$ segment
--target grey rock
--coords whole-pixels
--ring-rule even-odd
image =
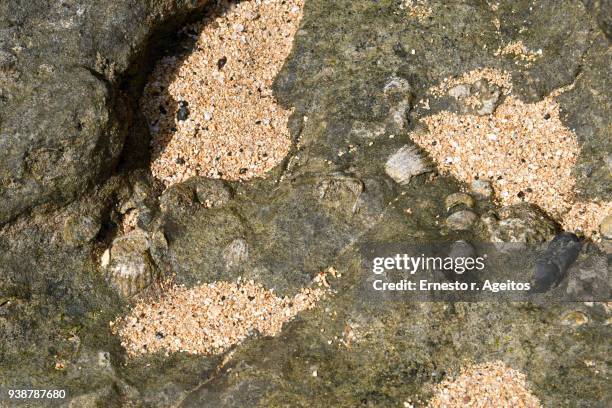
[[[136,168],[148,169],[148,129],[138,125],[137,96],[152,62],[145,43],[150,38],[160,52],[169,43],[150,33],[154,26],[170,35],[183,15],[199,9],[203,2],[159,0],[129,2],[80,0],[0,2],[0,50],[11,55],[0,69],[0,207],[15,220],[0,227],[0,370],[1,386],[35,378],[39,388],[55,388],[59,377],[77,406],[192,406],[197,407],[330,405],[349,406],[393,406],[403,394],[429,397],[431,383],[465,363],[493,355],[526,374],[543,406],[596,406],[609,398],[606,364],[610,352],[605,319],[589,312],[589,318],[603,324],[585,324],[576,329],[558,324],[565,310],[557,304],[402,302],[377,302],[361,294],[365,278],[357,246],[370,242],[438,241],[447,238],[436,217],[444,213],[444,197],[458,189],[458,182],[444,175],[399,189],[383,169],[388,157],[407,143],[413,123],[448,106],[432,104],[429,111],[412,102],[430,87],[479,67],[497,67],[511,72],[515,96],[525,101],[538,101],[561,86],[577,82],[573,89],[558,97],[568,127],[575,130],[582,148],[579,159],[592,171],[577,182],[587,198],[610,199],[609,168],[602,164],[609,149],[609,42],[581,2],[544,0],[530,11],[531,2],[501,2],[495,14],[484,2],[448,1],[433,6],[433,15],[423,23],[400,11],[397,1],[341,0],[309,0],[292,51],[274,85],[275,96],[284,107],[295,109],[289,125],[296,144],[287,166],[278,166],[267,179],[231,184],[233,198],[214,210],[203,208],[192,183],[164,197],[157,218],[157,192],[144,200],[154,216],[147,230],[151,247],[133,256],[160,270],[176,271],[176,282],[191,285],[248,276],[283,295],[294,295],[324,269],[333,265],[343,276],[330,282],[337,293],[284,327],[278,337],[253,338],[223,356],[147,355],[116,367],[116,376],[97,364],[97,351],[108,350],[112,362],[128,362],[118,339],[109,330],[109,321],[126,312],[129,300],[110,289],[93,257],[111,244],[121,218],[112,216],[124,204],[138,208],[137,195],[123,194],[117,185],[127,181]],[[76,197],[96,201],[102,184],[110,190],[98,209],[103,219],[99,242],[68,249],[58,237],[56,207]],[[544,52],[528,69],[493,54],[498,46],[521,39]],[[578,260],[567,276],[581,294],[605,279],[606,257],[587,271]],[[248,242],[249,259],[243,267],[225,268],[224,249],[239,236]],[[329,339],[357,320],[360,324],[350,349]],[[74,360],[73,329],[92,354],[86,365]],[[76,137],[72,110],[81,115],[93,106],[94,114],[83,126],[88,135]],[[393,77],[406,78],[410,92],[383,90]],[[57,372],[51,363],[55,353],[69,360],[65,372]],[[112,172],[127,134],[120,167],[106,182],[100,183]],[[503,22],[499,33],[490,21],[494,14]],[[43,111],[49,99],[48,113],[32,114],[28,105]],[[353,132],[357,122],[368,124],[363,132]],[[19,149],[31,135],[32,149]],[[129,391],[118,376],[139,390]],[[583,363],[591,360],[600,374]],[[340,157],[350,143],[356,148]],[[506,228],[507,236],[522,235]],[[493,214],[498,225],[505,217]]]
[[[94,217],[83,215],[71,215],[66,220],[64,224],[63,235],[64,241],[70,245],[76,246],[88,243],[89,242],[94,239],[100,230],[100,220]]]
[[[503,207],[499,210],[497,215],[489,213],[484,215],[482,219],[487,231],[488,236],[492,242],[509,242],[532,243],[545,242],[552,239],[558,230],[556,223],[540,210],[532,205],[525,203],[525,204]]]
[[[458,231],[469,230],[478,219],[478,216],[474,212],[467,210],[462,210],[454,213],[449,216],[446,220],[446,224],[450,229]]]
[[[61,205],[73,200],[90,187],[109,175],[118,162],[138,95],[119,90],[125,74],[144,76],[137,66],[145,61],[135,61],[147,55],[148,42],[164,20],[171,26],[204,6],[205,0],[178,2],[167,0],[111,4],[90,0],[61,2],[5,2],[0,8],[0,53],[0,225],[27,210],[44,203]]]
[[[607,239],[612,239],[612,215],[607,215],[601,223],[599,227],[600,232],[603,237]]]

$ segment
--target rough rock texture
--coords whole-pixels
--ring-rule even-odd
[[[480,228],[457,232],[446,227],[446,197],[467,187],[450,178],[421,173],[402,186],[385,174],[386,159],[404,145],[413,146],[408,135],[422,117],[453,106],[432,106],[427,110],[417,103],[424,91],[450,75],[459,75],[481,66],[511,71],[515,92],[525,101],[536,101],[563,85],[576,84],[560,97],[564,123],[578,134],[582,152],[576,174],[585,198],[611,200],[609,99],[610,55],[605,2],[527,1],[503,2],[495,12],[485,2],[431,1],[432,16],[420,20],[410,16],[398,0],[308,0],[292,53],[276,82],[276,95],[286,107],[296,107],[289,125],[295,145],[286,163],[273,170],[267,179],[243,183],[211,183],[195,178],[163,192],[146,171],[130,169],[147,157],[147,132],[132,102],[142,85],[142,74],[152,67],[146,41],[154,30],[172,30],[181,17],[202,5],[196,1],[10,1],[0,4],[0,133],[0,300],[0,388],[66,388],[69,397],[56,406],[231,407],[256,406],[401,406],[408,398],[428,400],[435,384],[468,361],[500,360],[524,373],[544,406],[603,407],[610,398],[610,308],[608,304],[414,303],[368,298],[361,289],[371,275],[361,267],[364,244],[490,239]],[[204,357],[156,354],[129,361],[108,323],[128,311],[129,300],[109,286],[99,259],[130,223],[133,210],[138,210],[137,227],[167,243],[159,254],[149,253],[159,274],[187,285],[246,277],[291,297],[323,269],[333,265],[343,276],[331,284],[338,293],[286,326],[277,338],[253,337],[226,354]],[[588,257],[598,251],[592,244],[579,258],[560,290],[584,290],[584,282],[606,282],[605,265]],[[516,64],[512,56],[494,56],[495,50],[515,40],[544,52],[530,67]],[[93,227],[76,245],[65,242],[65,226],[86,218],[100,221],[100,229],[90,243]],[[479,200],[472,211],[480,216],[499,209],[487,198]],[[123,171],[111,172],[128,134]],[[565,324],[567,316],[585,315],[587,324]],[[160,40],[157,49],[172,43]]]
[[[120,86],[128,72],[147,51],[148,42],[163,21],[184,19],[187,14],[201,8],[206,0],[165,0],[108,2],[67,0],[63,1],[11,0],[0,5],[0,225],[34,206],[46,203],[63,204],[73,199],[94,183],[107,176],[116,164],[133,120],[129,90]]]

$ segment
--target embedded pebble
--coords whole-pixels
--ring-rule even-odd
[[[577,258],[580,252],[582,245],[576,235],[565,232],[558,235],[552,240],[547,249],[536,261],[536,268],[534,276],[534,282],[533,291],[537,293],[545,292],[554,286],[559,284],[566,275],[567,271]]]
[[[589,322],[589,318],[584,312],[580,311],[571,311],[564,314],[561,319],[561,324],[575,327],[583,325]]]
[[[448,90],[448,94],[453,97],[457,99],[462,99],[468,97],[470,94],[470,88],[468,85],[464,84],[460,84],[453,87]]]
[[[88,216],[81,216],[75,215],[67,218],[64,224],[63,233],[64,241],[70,245],[76,246],[88,243],[95,238],[99,231],[101,226],[98,219]]]
[[[466,208],[474,208],[475,204],[475,200],[469,195],[465,193],[453,193],[446,197],[445,201],[445,205],[448,211],[449,210],[456,206],[463,204]]]
[[[469,108],[465,109],[467,113],[473,112],[479,115],[489,115],[494,112],[500,101],[501,92],[499,87],[488,83],[488,81],[481,79],[474,83],[471,88],[472,95],[466,101]]]
[[[450,215],[446,220],[446,225],[453,230],[460,231],[465,230],[469,230],[476,221],[477,221],[478,217],[476,214],[471,211],[467,210],[461,210]]]
[[[612,239],[612,215],[607,215],[604,219],[600,225],[599,229],[602,236],[607,239]]]
[[[180,101],[179,104],[179,109],[177,113],[177,119],[180,121],[186,121],[189,115],[188,103],[184,101]]]

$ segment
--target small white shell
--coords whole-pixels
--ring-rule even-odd
[[[399,149],[389,157],[385,165],[385,172],[394,180],[398,183],[404,185],[408,183],[412,177],[418,175],[431,171],[430,167],[417,148],[406,145]]]
[[[589,322],[589,317],[583,312],[579,310],[574,310],[576,311],[571,311],[564,314],[561,318],[561,324],[568,326],[580,326]]]
[[[239,266],[243,264],[248,261],[249,255],[249,247],[247,241],[242,238],[236,238],[224,249],[223,253],[223,257],[225,264],[228,269]]]
[[[110,263],[110,249],[106,249],[102,255],[100,260],[100,264],[102,268],[106,268]]]

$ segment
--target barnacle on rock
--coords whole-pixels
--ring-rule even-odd
[[[152,241],[148,233],[139,229],[135,229],[129,233],[114,240],[110,252],[104,254],[106,258],[101,264],[107,264],[107,270],[106,277],[111,287],[125,297],[130,297],[140,292],[155,281],[157,274],[156,266],[151,255]]]
[[[385,165],[385,171],[390,177],[398,183],[404,185],[409,183],[412,177],[428,172],[432,170],[426,160],[416,147],[405,145],[399,149],[389,157]]]

